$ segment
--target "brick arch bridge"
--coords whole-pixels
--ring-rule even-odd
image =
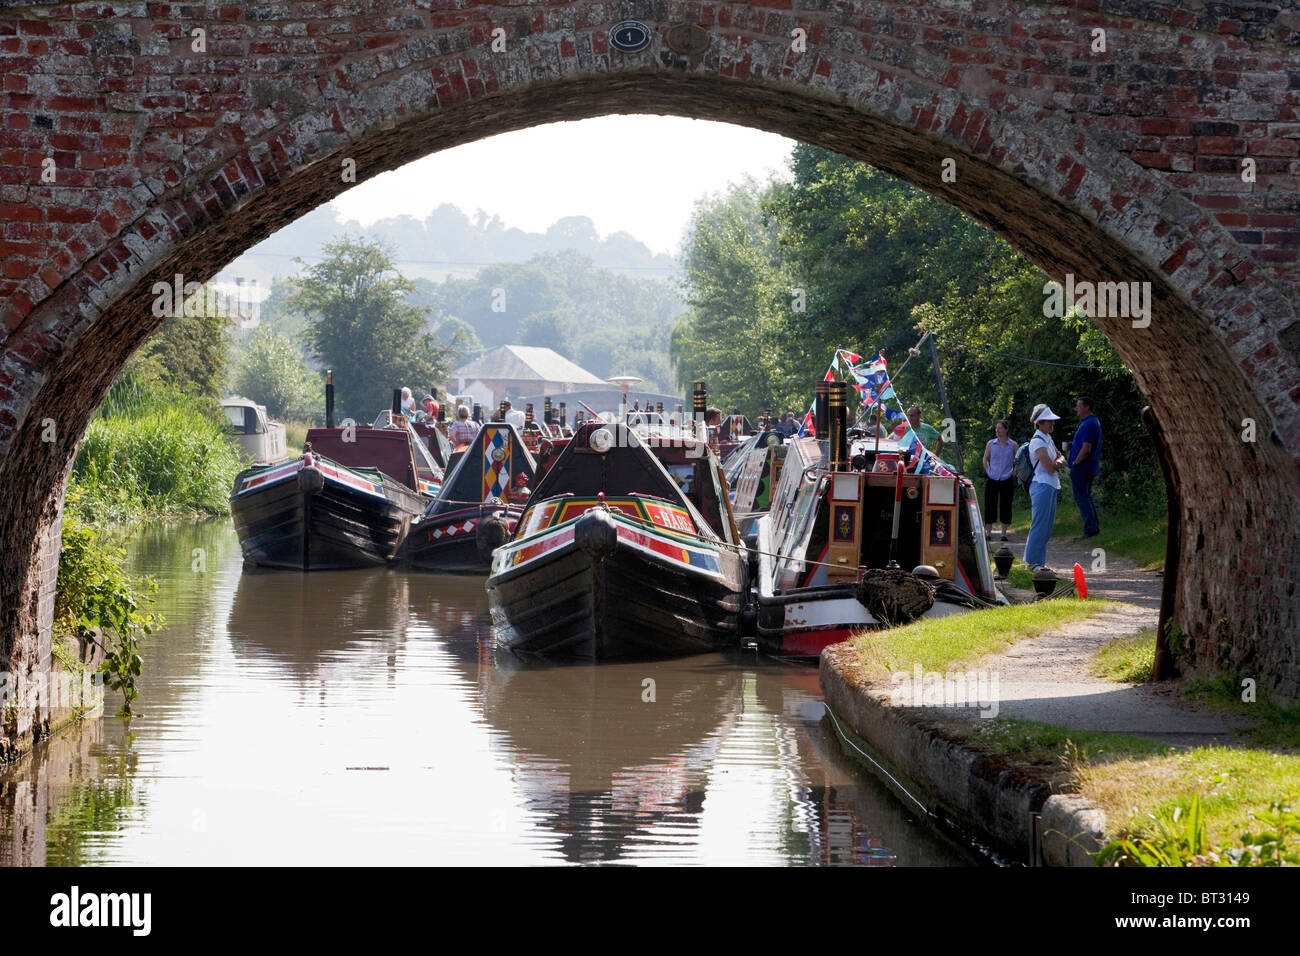
[[[1151,282],[1154,312],[1146,329],[1119,318],[1098,319],[1146,393],[1171,442],[1184,532],[1175,613],[1202,668],[1228,664],[1255,675],[1284,699],[1300,699],[1300,502],[1300,336],[1297,250],[1300,246],[1300,14],[1293,3],[1062,0],[1058,3],[935,0],[567,3],[396,2],[392,0],[36,4],[11,0],[0,24],[0,666],[31,672],[48,661],[58,523],[70,460],[96,406],[132,351],[156,329],[150,290],[155,281],[200,281],[263,237],[343,190],[342,161],[355,160],[358,182],[444,147],[528,125],[624,111],[677,114],[760,127],[861,158],[945,199],[992,227],[1056,278],[1072,272],[1078,281]],[[650,26],[650,45],[636,53],[611,48],[610,27],[629,16]],[[1258,441],[1240,440],[1244,418],[1258,422]],[[942,182],[941,162],[956,159],[957,181]],[[23,711],[12,734],[42,716]],[[530,176],[528,156],[518,156],[518,176]]]

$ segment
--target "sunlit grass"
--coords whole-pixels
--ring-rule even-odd
[[[1152,823],[1150,815],[1180,806],[1186,811],[1193,794],[1200,794],[1205,817],[1207,838],[1210,843],[1233,843],[1241,831],[1255,828],[1254,814],[1267,810],[1274,801],[1295,803],[1300,794],[1300,756],[1276,753],[1266,749],[1242,749],[1216,746],[1172,751],[1163,755],[1133,755],[1122,759],[1099,762],[1084,760],[1074,766],[1077,790],[1106,813],[1108,835],[1147,830]]]
[[[1164,566],[1167,524],[1164,514],[1158,517],[1136,514],[1110,514],[1103,511],[1100,517],[1101,531],[1097,536],[1087,539],[1088,548],[1103,547],[1108,553],[1130,558],[1143,570],[1154,570]],[[1082,522],[1068,490],[1063,489],[1052,536],[1070,538],[1082,535]],[[1030,525],[1030,514],[1019,515],[1012,529],[1021,536],[1027,535]]]
[[[955,665],[1001,650],[1022,639],[1036,636],[1116,607],[1116,602],[1092,599],[1086,601],[1064,598],[923,619],[901,627],[882,631],[865,631],[851,639],[859,658],[872,677],[885,677],[900,670],[910,670],[918,663],[924,671],[944,671]]]
[[[88,521],[125,521],[160,515],[226,515],[234,477],[242,466],[238,449],[228,438],[219,419],[206,413],[199,403],[182,395],[139,390],[111,398],[92,422],[76,454],[68,497],[68,507]]]
[[[1134,683],[1149,681],[1153,674],[1155,655],[1155,628],[1149,628],[1134,634],[1123,636],[1112,640],[1093,653],[1088,669],[1095,676],[1112,681]]]

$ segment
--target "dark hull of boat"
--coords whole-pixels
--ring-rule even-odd
[[[503,533],[497,541],[486,544],[481,540],[483,521],[492,517],[493,510],[471,509],[414,521],[397,557],[398,565],[418,570],[449,573],[486,574],[492,569],[492,544],[500,544],[513,533],[522,509],[512,508],[504,516]]]
[[[683,656],[737,647],[746,573],[741,557],[724,549],[719,551],[722,578],[685,567],[673,568],[620,541],[609,553],[595,556],[572,542],[518,567],[495,573],[488,581],[489,604],[498,642],[521,655],[594,659],[642,659]]]
[[[266,568],[306,571],[385,565],[392,560],[404,538],[411,519],[421,513],[427,501],[407,489],[385,484],[385,499],[327,482],[317,491],[303,490],[298,480],[292,479],[232,499],[234,521],[246,562]]]

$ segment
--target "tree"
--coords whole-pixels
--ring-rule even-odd
[[[203,292],[187,300],[182,313],[166,319],[161,328],[129,362],[123,373],[123,378],[132,379],[149,386],[164,386],[208,399],[215,406],[220,397],[226,373],[229,318],[220,308],[207,308],[208,304],[220,301],[205,286]]]
[[[573,343],[574,323],[560,310],[548,310],[532,314],[520,324],[518,339],[521,345],[550,348],[567,358],[572,358],[576,353]]]
[[[235,392],[265,406],[270,416],[283,421],[315,421],[324,408],[322,379],[306,367],[298,347],[285,337],[263,327],[254,331],[235,363],[232,378],[232,387]]]
[[[685,248],[689,309],[679,318],[671,334],[670,355],[681,388],[688,389],[693,380],[705,380],[714,402],[750,410],[801,406],[809,383],[799,383],[792,371],[804,354],[787,339],[788,319],[785,313],[791,306],[793,288],[782,261],[776,224],[762,213],[762,202],[775,188],[749,179],[721,194],[705,198],[696,205]]]
[[[346,237],[323,245],[324,260],[308,268],[285,305],[310,317],[305,335],[317,359],[334,371],[338,405],[357,421],[370,420],[378,409],[389,407],[392,388],[408,384],[413,390],[426,389],[447,376],[452,350],[439,344],[427,327],[423,309],[406,304],[405,298],[414,285],[395,271],[390,254],[380,244]]]

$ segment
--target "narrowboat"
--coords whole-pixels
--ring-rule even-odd
[[[484,425],[444,482],[438,498],[431,502],[423,515],[412,520],[410,530],[398,554],[398,563],[414,569],[455,573],[487,573],[491,568],[491,552],[513,534],[529,494],[529,485],[535,476],[536,462],[520,435],[511,424],[497,422]]]
[[[404,417],[384,411],[373,427],[346,426],[309,429],[301,456],[282,464],[250,467],[236,476],[230,504],[246,563],[254,566],[303,571],[383,565],[393,560],[414,518],[422,513],[441,488],[442,473]]]
[[[602,659],[678,656],[734,647],[747,598],[748,566],[732,520],[720,469],[706,442],[693,436],[643,438],[622,422],[583,421],[533,493],[511,540],[496,550],[486,589],[499,644],[520,654]]]
[[[788,450],[787,440],[784,433],[774,428],[768,428],[750,437],[735,451],[724,465],[731,492],[732,507],[743,538],[750,545],[755,541],[757,519],[767,512],[771,505],[773,491],[777,487]]]
[[[937,616],[1007,603],[993,580],[976,493],[970,480],[945,468],[934,468],[895,439],[851,438],[844,421],[843,390],[837,407],[833,387],[826,422],[819,416],[816,436],[790,440],[769,513],[757,520],[757,639],[760,649],[783,657],[817,658],[824,647],[864,630],[899,625],[920,616]]]
[[[232,396],[221,400],[221,405],[227,417],[229,435],[244,456],[259,464],[271,463],[285,460],[287,456],[286,431],[284,424],[270,420],[265,407],[241,396]]]

